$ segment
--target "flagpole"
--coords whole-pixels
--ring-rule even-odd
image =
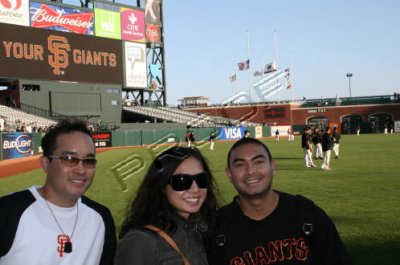
[[[251,82],[252,84],[251,75],[251,70],[250,55],[251,57],[250,50],[250,43],[249,30],[245,31],[247,32],[247,38],[248,52],[249,68],[248,67],[249,73],[249,98],[251,104],[252,101],[252,87]]]
[[[290,71],[291,71],[290,75],[291,93],[291,102],[293,102],[293,78],[292,80],[293,76],[292,74],[293,72],[293,68],[292,55],[290,55]]]
[[[278,31],[274,30],[274,34],[275,50],[275,58],[277,73],[279,69],[278,62],[278,55],[277,38],[277,32]],[[278,86],[277,93],[277,100],[279,104],[279,88]],[[279,82],[279,79],[277,77],[276,81],[278,85]]]
[[[237,71],[237,67],[235,67],[235,75],[236,81],[235,79],[236,91],[236,96],[238,93],[238,83],[237,79],[238,79]]]

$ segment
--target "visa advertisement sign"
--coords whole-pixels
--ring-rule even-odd
[[[238,140],[242,138],[243,138],[246,128],[244,127],[227,127],[225,128],[220,128],[219,139],[222,140]]]
[[[3,159],[8,159],[24,157],[29,156],[34,153],[33,152],[33,147],[32,134],[18,133],[4,133],[6,134],[2,134],[2,141]]]

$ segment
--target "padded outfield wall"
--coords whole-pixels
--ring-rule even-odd
[[[146,146],[164,144],[185,144],[185,136],[187,129],[182,128],[180,129],[164,129],[122,130],[109,132],[105,131],[92,133],[95,140],[96,147],[101,148],[132,146]],[[0,160],[15,159],[42,153],[41,146],[41,141],[44,134],[40,133],[29,133],[14,132],[10,133],[0,133],[0,141],[1,145]],[[218,136],[216,140],[223,141],[234,141],[243,137],[245,129],[250,132],[251,137],[260,138],[271,136],[271,128],[259,126],[257,127],[226,127],[204,128],[192,128],[194,135],[197,144],[207,144],[211,132],[216,132]]]

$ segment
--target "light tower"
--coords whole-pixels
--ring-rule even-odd
[[[349,87],[350,99],[352,97],[351,92],[351,77],[354,75],[351,73],[347,73],[346,76],[347,77],[349,78]]]

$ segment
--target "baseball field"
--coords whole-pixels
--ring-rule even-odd
[[[370,135],[343,135],[340,146],[340,158],[335,160],[332,154],[331,165],[332,171],[325,171],[320,168],[303,168],[302,153],[299,137],[292,143],[283,138],[278,143],[273,139],[264,139],[276,161],[277,169],[274,180],[274,189],[296,194],[301,194],[311,199],[328,213],[334,221],[340,234],[356,264],[400,265],[400,169],[400,134],[372,134]],[[111,150],[99,153],[95,180],[86,195],[106,205],[111,209],[118,228],[124,216],[126,207],[132,199],[150,162],[165,146],[146,146]],[[0,161],[0,196],[35,185],[42,185],[45,177],[37,162],[37,157],[5,161]],[[224,174],[227,152],[233,142],[216,142],[214,151],[209,151],[207,143],[197,145],[207,159],[215,177],[221,204],[229,203],[236,193]],[[315,161],[320,166],[322,161]]]

